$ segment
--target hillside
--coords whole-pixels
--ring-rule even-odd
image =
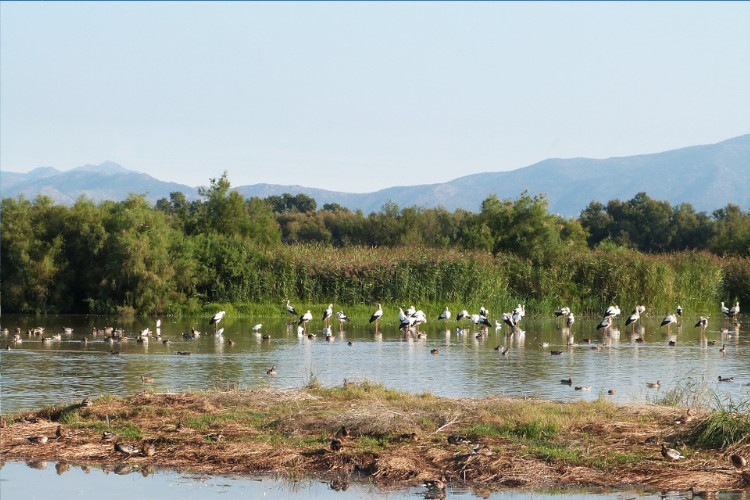
[[[526,189],[532,194],[546,193],[550,211],[571,217],[576,216],[592,200],[604,202],[618,198],[626,201],[642,190],[654,199],[667,200],[672,204],[691,203],[696,210],[709,212],[733,202],[744,209],[750,206],[750,134],[714,144],[694,146],[659,153],[604,159],[575,158],[571,159],[550,159],[512,171],[475,174],[458,178],[446,183],[411,186],[396,186],[369,193],[346,193],[301,186],[266,184],[236,186],[237,190],[246,197],[304,193],[316,199],[319,207],[326,203],[338,203],[353,210],[360,209],[367,213],[378,210],[389,200],[402,207],[417,206],[428,208],[441,206],[451,211],[460,208],[477,212],[483,199],[494,193],[500,198],[515,198]],[[97,166],[88,165],[63,172],[50,167],[39,168],[28,173],[0,172],[0,188],[3,197],[15,197],[20,193],[30,199],[41,193],[50,196],[55,202],[70,204],[82,195],[94,200],[121,200],[131,193],[145,193],[148,200],[152,202],[180,190],[190,199],[197,199],[197,188],[175,183],[161,181],[146,174],[128,170],[112,162],[106,162]]]

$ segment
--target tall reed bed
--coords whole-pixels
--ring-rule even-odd
[[[223,293],[205,292],[209,302],[272,303],[285,299],[311,304],[333,303],[352,305],[384,303],[486,306],[498,311],[508,310],[519,301],[539,310],[569,306],[578,312],[598,314],[611,304],[618,304],[626,311],[637,304],[645,304],[650,311],[660,314],[674,311],[677,305],[695,312],[714,310],[718,300],[728,300],[750,289],[750,263],[742,259],[722,259],[708,253],[690,252],[671,254],[649,255],[619,247],[588,251],[573,251],[551,262],[537,263],[513,254],[492,255],[480,252],[407,247],[393,248],[354,247],[340,248],[318,245],[295,245],[266,250],[257,250],[244,261],[244,270],[235,270],[228,278],[242,281],[213,288]]]

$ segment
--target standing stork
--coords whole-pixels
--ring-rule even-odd
[[[639,308],[637,305],[633,312],[628,318],[625,323],[626,327],[627,326],[632,324],[633,334],[635,331],[635,323],[639,321],[640,319],[640,315]]]
[[[307,310],[305,314],[301,315],[298,322],[298,326],[303,326],[304,331],[306,334],[306,327],[307,323],[313,319],[313,317],[310,310]]]
[[[480,306],[479,313],[479,315],[485,318],[488,318],[489,312],[484,306]]]
[[[214,315],[211,319],[209,323],[210,324],[214,324],[215,326],[215,331],[218,331],[218,324],[223,318],[226,313],[224,312],[226,311],[220,311]]]
[[[339,311],[335,314],[339,322],[340,330],[341,331],[343,331],[343,327],[344,323],[350,321],[350,319],[343,311]]]
[[[570,308],[568,307],[563,307],[555,311],[556,318],[556,322],[558,321],[560,317],[566,318],[569,313],[570,315]]]
[[[676,309],[676,312],[677,318],[680,322],[681,324],[681,319],[683,310],[681,306],[682,305],[678,305]]]
[[[446,307],[444,311],[438,316],[438,320],[444,320],[446,324],[446,329],[448,320],[451,318],[451,313],[448,307]]]
[[[731,314],[730,309],[725,306],[724,302],[721,302],[721,311],[727,318],[731,317]]]
[[[660,325],[660,327],[662,327],[666,325],[668,328],[667,334],[668,333],[669,335],[670,331],[671,324],[676,323],[677,323],[677,320],[676,315],[672,314],[665,316]]]
[[[298,314],[295,308],[291,305],[289,300],[286,300],[286,310],[289,314],[290,320],[293,318],[297,318]]]
[[[707,327],[709,318],[707,317],[700,316],[698,322],[696,322],[695,327],[699,327],[702,329],[700,330],[705,330]]]
[[[568,328],[569,329],[571,328],[575,321],[574,314],[571,312],[569,312],[566,321],[566,325]]]
[[[469,318],[469,315],[468,311],[464,309],[459,312],[457,316],[457,322],[460,322],[462,319]]]
[[[729,311],[729,315],[733,318],[731,319],[736,320],[738,313],[739,315],[740,309],[739,302],[737,301],[734,307],[732,307]]]
[[[330,323],[331,318],[333,314],[333,305],[329,304],[328,308],[323,312],[323,317],[324,327],[328,327]]]
[[[382,317],[383,313],[382,305],[379,302],[377,305],[377,310],[372,314],[370,318],[369,323],[375,323],[375,331],[377,334],[378,330],[378,326],[379,320]],[[400,309],[401,313],[403,313],[402,309],[401,311]]]

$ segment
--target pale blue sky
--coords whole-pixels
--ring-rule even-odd
[[[650,153],[699,144],[710,144],[750,132],[750,2],[167,2],[0,2],[0,169],[24,172],[43,165],[63,169],[110,160],[162,179],[197,186],[227,170],[233,186],[264,182],[363,192],[391,186],[441,182],[471,173],[516,169],[550,157],[608,157]]]

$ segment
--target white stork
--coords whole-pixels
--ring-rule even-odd
[[[703,330],[707,329],[708,321],[708,317],[706,317],[700,316],[698,322],[696,322],[695,327],[699,327]]]
[[[727,317],[731,317],[730,309],[725,306],[724,302],[721,302],[721,312]]]
[[[569,329],[572,326],[575,321],[575,318],[573,313],[571,312],[569,312],[566,321],[566,325]]]
[[[555,311],[556,318],[556,322],[561,317],[565,318],[569,313],[570,315],[570,308],[568,307],[563,307]]]
[[[469,315],[468,311],[464,309],[459,312],[457,316],[457,322],[461,322],[460,321],[465,318],[469,318]]]
[[[640,315],[638,307],[636,307],[633,312],[628,318],[625,323],[626,326],[631,325],[632,323],[633,327],[633,333],[635,329],[635,323],[639,321],[640,319]]]
[[[346,322],[350,321],[350,318],[342,311],[338,311],[337,313],[336,311],[336,316],[339,322],[340,330],[341,332],[343,329],[343,324]]]
[[[609,316],[606,316],[597,326],[597,330],[600,330],[605,329],[605,330],[611,326],[611,320]]]
[[[480,316],[485,317],[483,318],[488,318],[489,312],[484,306],[480,306],[479,312]]]
[[[447,326],[447,322],[451,317],[451,313],[448,307],[446,307],[444,311],[438,316],[438,320],[443,320],[446,322],[446,326]]]
[[[378,323],[383,314],[383,310],[381,304],[379,303],[378,302],[376,311],[372,314],[370,318],[369,323],[375,323],[375,330],[377,333],[378,329]],[[403,314],[403,310],[401,308],[400,310],[400,314]]]
[[[296,317],[299,315],[298,314],[295,308],[290,304],[290,300],[286,300],[286,310],[290,316],[290,318],[292,317]]]
[[[668,328],[668,335],[670,332],[670,328],[672,323],[677,323],[677,320],[676,315],[672,314],[665,316],[660,325],[660,327],[662,327],[666,325]]]
[[[302,315],[301,315],[298,322],[298,327],[299,325],[303,326],[305,333],[306,331],[306,327],[307,323],[313,319],[313,317],[310,310],[308,310]]]
[[[210,324],[214,324],[215,326],[215,331],[219,330],[218,329],[218,324],[223,318],[226,313],[224,312],[226,311],[220,311],[214,315],[211,319],[209,323]]]
[[[329,304],[328,308],[323,312],[323,318],[324,326],[329,326],[330,318],[332,317],[333,313],[333,305]]]
[[[731,319],[736,319],[737,315],[739,314],[740,310],[739,302],[736,302],[735,306],[733,307],[729,310],[729,315],[733,318]]]
[[[263,325],[260,323],[258,324],[257,324],[252,327],[252,331],[256,333],[257,334],[261,329]]]
[[[613,305],[615,306],[609,306],[605,312],[603,317],[608,317],[613,318],[618,316],[622,313],[618,305]]]

